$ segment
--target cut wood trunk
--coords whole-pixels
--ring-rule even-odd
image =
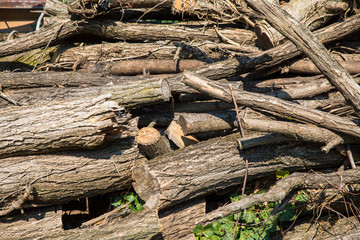
[[[154,59],[152,60],[133,60],[121,61],[114,64],[110,69],[110,73],[114,75],[137,75],[145,73],[154,74],[170,74],[182,72],[186,69],[193,69],[205,65],[205,63],[197,60],[181,60],[177,61],[171,60],[166,60]]]
[[[70,83],[73,79],[75,82],[78,77],[82,77],[82,75],[77,75],[77,77],[73,78],[71,73],[62,74],[53,73],[49,74],[40,74],[40,78],[35,80],[38,81],[47,76],[53,78],[39,84],[42,85],[50,84],[54,81],[58,88],[27,88],[15,91],[3,91],[6,95],[21,105],[28,105],[49,104],[50,101],[54,105],[58,101],[76,101],[79,99],[83,99],[83,101],[91,101],[91,97],[96,98],[96,96],[107,94],[109,100],[123,107],[133,107],[152,104],[167,101],[171,98],[170,86],[166,80],[152,79],[140,81],[133,81],[133,79],[127,79],[131,81],[119,81],[118,79],[114,79],[114,83],[118,82],[120,85],[115,85],[111,82],[112,78],[100,77],[90,77],[89,80],[94,79],[94,83],[86,83],[84,79],[77,82]],[[78,84],[82,82],[85,84],[77,88],[64,88],[62,84],[69,86]],[[108,83],[107,85],[99,87],[83,87],[89,85],[99,85],[99,82]],[[63,80],[62,82],[55,80],[58,74],[58,80]],[[32,76],[36,78],[37,74]],[[84,77],[88,76],[86,73]]]
[[[140,156],[136,146],[132,146],[132,140],[126,141],[118,141],[112,142],[98,150],[60,152],[55,155],[36,155],[6,158],[0,160],[0,179],[2,179],[2,186],[0,190],[0,198],[3,199],[2,204],[7,204],[12,202],[17,196],[21,195],[26,185],[25,179],[29,181],[33,189],[26,203],[43,204],[59,204],[80,198],[93,196],[120,190],[127,188],[131,185],[131,168],[135,165],[141,164],[147,160],[141,154]]]
[[[269,111],[273,114],[281,116],[290,117],[301,122],[305,121],[305,122],[333,130],[339,132],[354,136],[358,138],[360,137],[360,128],[353,122],[348,119],[339,117],[335,115],[325,113],[321,111],[300,106],[297,104],[285,101],[271,96],[267,96],[263,94],[253,93],[237,90],[233,90],[236,101],[238,104],[250,107],[263,109]],[[213,97],[229,102],[233,101],[230,91],[226,88],[220,87],[214,82],[190,72],[185,72],[184,77],[182,81],[188,85]]]
[[[360,87],[349,74],[331,55],[327,50],[307,28],[300,24],[285,11],[281,9],[278,5],[261,0],[246,0],[250,5],[250,6],[263,14],[268,22],[274,26],[279,31],[287,37],[303,52],[309,57],[312,61],[323,73],[329,80],[344,96],[356,110],[359,115],[360,113]]]
[[[0,116],[0,140],[0,156],[4,157],[16,155],[54,151],[61,149],[92,148],[101,145],[106,139],[126,137],[130,136],[133,132],[129,123],[131,114],[124,112],[124,108],[120,107],[113,101],[109,101],[111,95],[101,95],[96,98],[88,98],[66,102],[59,103],[55,105],[53,103],[37,106],[29,106],[2,108]]]
[[[24,209],[24,213],[19,213],[16,215],[10,216],[0,219],[0,224],[1,238],[10,240],[29,239],[39,239],[41,236],[54,234],[54,233],[63,231],[62,216],[62,211],[61,206],[53,206],[51,207],[46,207],[31,209]]]
[[[150,42],[166,40],[175,41],[191,41],[195,40],[204,41],[212,41],[219,42],[218,37],[213,29],[207,29],[204,33],[202,26],[195,28],[190,28],[185,26],[181,26],[161,24],[143,24],[116,22],[104,19],[100,20],[78,21],[74,21],[67,19],[37,31],[26,34],[19,38],[0,43],[0,57],[11,55],[38,48],[46,46],[50,41],[50,45],[58,44],[71,37],[85,35],[89,35],[99,37],[105,40],[108,39],[122,41]],[[250,31],[242,29],[219,29],[220,32],[234,41],[242,43],[250,43],[254,34]]]
[[[185,135],[203,132],[207,132],[232,129],[235,127],[234,122],[236,119],[236,111],[225,111],[223,112],[204,113],[186,114],[181,114],[179,118],[179,123]]]
[[[168,140],[165,136],[161,136],[160,132],[156,129],[152,127],[145,127],[141,129],[140,129],[138,133],[136,135],[135,139],[139,145],[140,149],[145,152],[146,156],[150,159],[163,155],[167,153],[171,152],[170,144]]]
[[[339,9],[336,10],[330,7],[329,1],[323,0],[308,1],[296,0],[292,0],[287,3],[284,3],[281,7],[295,19],[306,26],[310,30],[312,31],[321,27],[325,25],[332,18],[340,13]],[[260,20],[262,21],[257,22],[254,29],[261,46],[267,49],[274,47],[279,45],[285,41],[285,37],[264,20]],[[345,12],[348,8],[348,4],[344,1],[337,1],[342,2],[343,6],[342,12]]]
[[[163,157],[159,157],[152,160],[143,165],[134,167],[133,176],[134,181],[133,185],[136,191],[143,200],[153,202],[152,206],[157,207],[159,210],[167,208],[179,203],[223,189],[240,184],[243,179],[245,172],[245,168],[244,153],[237,150],[236,140],[239,134],[235,134],[224,137],[213,139],[196,144],[179,151],[176,151]],[[335,166],[341,163],[345,158],[334,150],[325,155],[316,147],[305,145],[299,146],[283,146],[279,147],[273,146],[269,146],[257,148],[252,151],[247,152],[246,156],[249,161],[248,174],[248,179],[254,179],[260,176],[273,175],[277,169],[289,169],[293,170]]]

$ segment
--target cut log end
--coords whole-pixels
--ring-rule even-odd
[[[169,101],[171,97],[171,91],[169,82],[166,80],[161,80],[161,90],[164,100],[165,101]]]

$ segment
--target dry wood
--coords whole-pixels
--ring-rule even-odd
[[[360,138],[360,128],[353,122],[348,119],[340,117],[317,110],[304,107],[297,104],[278,99],[274,97],[256,93],[251,93],[246,91],[234,90],[235,97],[238,104],[250,107],[260,108],[271,112],[276,115],[290,117],[302,122],[304,121],[308,123],[312,124],[357,137]],[[232,102],[230,91],[225,88],[220,86],[214,82],[190,72],[185,71],[184,74],[183,82],[190,86],[211,96],[228,102]]]
[[[283,200],[291,191],[298,189],[305,189],[330,188],[335,187],[344,190],[344,186],[348,184],[357,184],[360,180],[359,169],[357,169],[325,174],[315,173],[294,173],[284,179],[279,181],[266,193],[248,196],[236,202],[227,205],[207,214],[198,224],[202,224],[204,225],[210,223],[215,220],[237,213],[242,209],[245,209],[252,205],[258,205],[267,202],[275,202]]]
[[[165,131],[165,133],[172,142],[174,142],[174,144],[180,148],[185,148],[183,147],[189,146],[198,142],[200,141],[194,137],[190,135],[186,136],[185,135],[181,127],[176,121],[172,121],[168,127]]]
[[[285,143],[291,141],[292,139],[283,135],[275,134],[271,134],[261,135],[262,134],[248,137],[242,137],[238,139],[237,143],[239,150],[243,150],[252,148],[265,145],[272,145],[276,144]]]
[[[189,202],[183,203],[181,205],[175,206],[170,209],[158,212],[159,220],[159,226],[163,236],[164,236],[164,239],[172,239],[195,240],[195,235],[191,232],[196,225],[195,224],[199,219],[205,215],[206,207],[206,202],[204,196],[199,198],[190,200]]]
[[[139,212],[131,214],[124,218],[120,219],[116,219],[108,224],[97,227],[84,229],[73,229],[65,231],[59,231],[56,233],[50,233],[45,235],[41,237],[41,239],[48,240],[71,240],[76,239],[80,240],[87,239],[111,239],[134,240],[143,240],[147,239],[158,240],[163,239],[158,225],[158,219],[156,214],[154,211],[144,210]]]
[[[60,152],[56,155],[37,155],[6,158],[0,160],[0,179],[2,179],[2,186],[0,190],[0,200],[2,207],[5,203],[9,203],[20,195],[26,187],[25,179],[29,181],[33,189],[26,203],[36,203],[34,204],[48,203],[59,204],[80,198],[93,196],[123,189],[128,187],[131,183],[131,173],[130,169],[135,165],[143,163],[147,159],[140,155],[136,146],[132,147],[132,143],[130,140],[113,142],[99,150],[68,152]]]
[[[246,129],[255,131],[275,133],[284,135],[296,141],[315,142],[327,144],[321,149],[327,153],[331,148],[336,147],[331,143],[335,142],[339,144],[348,143],[359,143],[360,139],[348,136],[342,136],[324,128],[316,127],[310,125],[281,121],[262,120],[246,118],[243,118],[241,121],[242,126]]]
[[[202,26],[195,28],[191,28],[184,26],[180,26],[161,24],[147,24],[125,23],[118,21],[103,20],[75,21],[67,19],[52,25],[35,32],[28,33],[19,38],[12,40],[0,43],[0,57],[15,54],[45,46],[51,41],[51,45],[57,44],[71,37],[82,35],[90,35],[99,37],[103,39],[109,39],[121,41],[134,41],[138,42],[147,41],[190,41],[194,40],[205,41],[213,41],[218,42],[218,37],[213,29],[207,29],[204,33]],[[221,29],[221,33],[233,40],[237,42],[246,43],[250,43],[254,33],[247,30],[241,29]]]
[[[182,150],[167,154],[166,157],[159,157],[152,160],[143,165],[135,166],[133,173],[133,177],[134,181],[133,186],[142,199],[152,202],[151,206],[156,207],[160,210],[185,201],[223,189],[240,184],[245,173],[245,164],[243,151],[239,153],[236,143],[239,134],[234,134],[225,137],[217,138],[195,144]],[[301,146],[282,146],[277,148],[276,146],[263,146],[252,151],[248,151],[246,155],[249,161],[248,176],[250,180],[260,176],[272,175],[277,169],[305,169],[337,165],[343,161],[344,157],[335,151],[331,151],[325,155],[316,147],[303,145]]]
[[[287,65],[286,69],[283,71],[286,72],[301,74],[311,74],[315,75],[323,73],[313,64],[313,62],[307,59],[303,59],[292,63],[288,66]],[[340,57],[336,58],[335,58],[343,68],[349,72],[351,74],[356,74],[360,73],[360,61],[339,61],[338,58],[341,58]]]
[[[169,60],[153,59],[151,60],[132,60],[120,61],[114,64],[111,68],[110,73],[114,75],[136,75],[145,73],[156,74],[168,74],[182,72],[186,69],[193,69],[205,65],[205,63],[201,61],[195,60],[181,60],[177,61]]]
[[[329,1],[323,0],[306,1],[298,0],[292,0],[287,3],[285,3],[280,7],[291,15],[295,19],[306,26],[310,30],[312,31],[321,27],[325,25],[332,18],[340,13],[340,10],[335,11],[329,7]],[[278,45],[284,42],[284,36],[280,33],[264,20],[257,22],[254,29],[260,43],[264,48],[268,49]],[[341,12],[345,12],[348,8],[348,4],[345,2],[341,2],[345,5]]]
[[[6,217],[1,219],[0,222],[1,239],[15,240],[24,239],[39,239],[39,236],[42,236],[57,233],[55,232],[63,231],[62,217],[62,213],[61,206],[54,206],[50,207],[46,207],[31,209],[24,209],[24,213]]]
[[[301,51],[297,49],[295,45],[289,41],[286,41],[285,43],[279,46],[257,54],[251,54],[244,56],[226,60],[204,66],[194,70],[194,72],[203,76],[214,80],[218,79],[231,77],[238,74],[250,72],[250,71],[270,68],[300,55]],[[314,32],[315,37],[322,43],[331,43],[359,30],[360,26],[358,22],[360,18],[360,14],[358,14],[345,19],[343,22],[330,25]],[[168,78],[169,82],[174,82],[178,81],[182,78],[182,74],[178,74],[177,76]]]
[[[181,114],[178,121],[185,135],[197,133],[202,132],[207,132],[232,129],[235,127],[234,122],[236,119],[236,112],[232,111],[224,111],[222,112],[198,113],[194,114],[190,113],[185,113]]]
[[[279,31],[287,37],[303,52],[308,56],[311,60],[323,73],[329,80],[344,96],[348,100],[358,113],[360,113],[360,87],[349,74],[331,55],[327,50],[306,27],[300,24],[285,11],[281,9],[278,5],[261,0],[246,0],[246,2],[250,4],[250,6],[260,12],[265,16],[267,21],[275,27]]]
[[[3,108],[0,115],[0,130],[1,128],[0,153],[1,157],[23,154],[47,152],[61,149],[90,148],[101,145],[107,138],[118,137],[116,138],[127,137],[132,133],[131,126],[127,124],[130,119],[130,114],[124,112],[124,108],[120,107],[113,101],[109,101],[111,95],[101,95],[96,98],[89,98],[59,103],[55,106],[53,103],[37,106],[27,106]]]
[[[134,107],[167,101],[171,98],[170,86],[166,80],[152,79],[140,81],[135,81],[131,78],[124,81],[118,81],[120,79],[103,77],[96,78],[95,76],[89,78],[90,81],[94,79],[94,83],[86,83],[86,79],[76,82],[78,78],[84,75],[79,75],[73,78],[74,75],[70,73],[63,74],[59,74],[59,81],[56,81],[56,73],[52,73],[50,74],[41,74],[39,79],[36,79],[36,81],[48,76],[53,78],[39,84],[42,85],[50,84],[55,81],[55,84],[59,87],[45,88],[27,88],[15,91],[10,90],[5,92],[10,97],[22,105],[57,104],[56,101],[75,101],[81,98],[84,101],[91,101],[91,98],[95,98],[100,95],[107,94],[109,99],[124,107]],[[84,83],[77,88],[64,88],[63,85],[68,86],[80,84]],[[107,86],[93,87],[85,87],[89,85],[99,85],[108,82]],[[114,85],[112,79],[115,83],[119,83],[119,85]],[[66,80],[72,81],[72,80],[76,81],[72,83]],[[35,79],[38,75],[33,76]],[[84,77],[88,76],[86,73]]]
[[[168,140],[165,136],[161,136],[160,132],[156,129],[152,127],[145,127],[141,129],[140,129],[138,133],[136,135],[135,139],[139,145],[140,149],[145,152],[146,156],[150,159],[163,155],[167,153],[171,152],[170,144]]]

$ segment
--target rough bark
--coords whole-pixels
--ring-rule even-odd
[[[57,233],[51,233],[41,237],[41,239],[46,240],[71,240],[76,239],[80,240],[85,239],[106,239],[141,240],[158,240],[163,239],[158,225],[158,219],[156,214],[154,211],[144,210],[139,212],[131,214],[123,219],[117,219],[110,223],[102,226],[86,229],[75,229],[64,231],[60,231]]]
[[[236,142],[239,134],[234,134],[222,138],[218,138],[198,143],[179,151],[156,158],[143,165],[135,167],[133,174],[134,181],[133,186],[143,200],[155,202],[152,206],[156,207],[160,210],[185,201],[223,189],[240,184],[243,179],[245,172],[245,168],[244,153],[237,150]],[[331,151],[325,155],[316,147],[303,145],[301,146],[281,146],[277,147],[273,146],[260,147],[246,153],[247,159],[249,160],[248,173],[248,179],[254,179],[259,176],[263,176],[272,174],[279,169],[295,170],[334,166],[340,164],[344,157],[336,152]]]
[[[33,190],[26,203],[40,204],[45,203],[59,204],[80,198],[93,196],[123,189],[127,187],[131,184],[131,167],[142,163],[147,160],[141,155],[140,156],[136,146],[132,146],[132,140],[126,141],[118,141],[112,142],[98,150],[60,152],[56,155],[33,155],[29,156],[5,158],[0,160],[0,179],[2,179],[2,186],[0,190],[0,197],[2,204],[9,203],[22,193],[28,180],[33,188]]]
[[[196,225],[195,224],[199,219],[205,215],[206,206],[206,202],[204,197],[199,198],[190,200],[190,201],[177,206],[172,207],[172,208],[158,213],[159,219],[159,226],[163,235],[165,239],[172,239],[195,240],[195,235],[191,232]]]
[[[24,239],[37,239],[41,236],[52,234],[63,230],[62,219],[62,211],[61,206],[54,206],[50,207],[47,207],[31,209],[24,209],[24,213],[15,215],[0,219],[0,223],[1,239],[15,240]]]
[[[285,11],[281,9],[278,5],[270,3],[266,1],[258,0],[246,0],[250,5],[253,8],[260,12],[265,16],[266,20],[293,42],[298,48],[308,56],[311,60],[323,73],[328,79],[343,95],[360,114],[360,87],[349,74],[331,55],[327,50],[306,27],[299,23]]]
[[[353,122],[348,119],[339,117],[335,115],[330,114],[314,109],[307,108],[294,103],[288,102],[274,97],[256,93],[252,93],[245,91],[233,90],[236,101],[238,104],[250,107],[263,109],[269,111],[273,114],[293,118],[298,121],[305,121],[305,122],[333,130],[339,132],[351,135],[360,138],[360,128]],[[206,79],[195,74],[186,71],[184,74],[183,82],[190,86],[211,96],[228,102],[233,102],[230,91],[228,89],[221,87],[212,81]]]
[[[355,184],[359,182],[360,178],[358,169],[357,169],[325,174],[317,173],[294,173],[280,181],[267,192],[265,193],[248,196],[236,202],[227,205],[207,214],[198,224],[204,225],[224,217],[237,213],[242,209],[245,209],[252,205],[258,205],[265,202],[275,202],[280,201],[286,197],[291,191],[295,190],[306,189],[331,188],[335,186],[340,189],[343,189],[346,184]]]
[[[50,42],[52,45],[60,43],[72,36],[87,35],[99,37],[105,40],[108,39],[122,41],[137,41],[135,42],[152,41],[190,41],[196,40],[203,41],[213,41],[218,42],[218,37],[213,29],[209,29],[204,32],[202,27],[196,28],[191,28],[182,26],[153,24],[147,24],[125,23],[118,21],[103,20],[74,21],[67,19],[61,23],[57,23],[37,31],[26,34],[19,38],[1,43],[0,44],[0,57],[15,54],[45,46]],[[254,34],[248,30],[238,29],[224,29],[220,31],[225,35],[237,42],[245,43],[249,43]]]
[[[124,108],[120,107],[113,101],[109,101],[110,95],[101,95],[96,98],[89,98],[59,103],[55,105],[52,103],[45,105],[2,108],[0,116],[0,130],[1,128],[0,153],[1,157],[53,151],[61,149],[91,148],[100,145],[107,139],[115,137],[120,138],[128,137],[133,132],[129,123],[131,114],[124,112]]]
[[[65,74],[58,74],[60,80],[64,80],[61,82],[54,79],[58,87],[38,88],[29,88],[18,90],[14,92],[10,90],[4,92],[7,96],[14,100],[21,105],[55,104],[58,101],[75,101],[81,98],[84,101],[91,101],[91,97],[95,98],[97,96],[105,94],[109,95],[109,100],[113,101],[123,107],[136,107],[167,101],[171,98],[170,86],[166,80],[160,80],[155,78],[147,80],[137,81],[133,81],[133,79],[128,79],[131,81],[119,81],[118,79],[102,77],[97,78],[93,77],[90,77],[90,81],[95,78],[94,84],[90,82],[87,84],[85,79],[72,83],[67,81],[76,80],[77,77],[82,77],[82,75],[78,75],[75,79],[72,78],[73,74],[69,73]],[[37,79],[37,81],[47,76],[54,78],[56,78],[57,73],[53,73],[51,74],[40,74],[41,78]],[[85,83],[77,88],[64,88],[62,84],[69,86],[78,84],[81,82]],[[97,87],[84,87],[90,85],[99,85],[98,82],[108,82],[108,85]],[[117,86],[113,84],[112,79],[119,83]],[[44,84],[54,82],[50,80],[40,84]],[[88,76],[86,73],[84,77]]]
[[[234,122],[236,119],[236,112],[232,111],[226,111],[224,112],[200,113],[193,114],[187,113],[189,114],[181,114],[178,121],[185,135],[197,133],[202,132],[207,132],[223,130],[227,130],[231,129],[235,127]]]

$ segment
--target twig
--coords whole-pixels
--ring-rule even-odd
[[[150,12],[159,6],[167,2],[169,0],[165,0],[157,4],[153,7],[146,11],[140,16],[136,22],[137,24],[139,20],[141,20],[142,17],[146,15],[146,14]]]
[[[351,149],[349,144],[346,144],[346,153],[352,168],[353,169],[357,168],[356,167],[356,164],[355,164]]]
[[[239,115],[239,112],[235,97],[233,91],[232,85],[230,83],[229,85],[229,89],[230,89],[234,105],[235,105],[235,109],[237,117],[238,125],[241,137],[243,138],[244,136],[243,128],[242,127],[240,119],[241,121],[241,119]],[[245,189],[247,180],[248,170],[248,161],[245,150],[242,151],[244,151],[245,167],[245,174],[243,182],[242,190],[242,194],[241,198],[243,199],[245,194]],[[239,223],[240,213],[238,213],[237,218],[235,225],[234,232],[233,231],[232,239],[235,239],[235,235],[238,223]],[[246,210],[245,208],[244,211]]]
[[[0,97],[9,102],[15,105],[16,106],[21,106],[21,104],[14,100],[9,96],[8,96],[1,91],[0,92]]]
[[[23,204],[28,198],[32,190],[32,186],[31,185],[29,181],[26,186],[24,194],[18,197],[18,199],[10,203],[7,209],[3,210],[0,211],[0,216],[4,216],[13,211],[17,209],[20,209]]]

